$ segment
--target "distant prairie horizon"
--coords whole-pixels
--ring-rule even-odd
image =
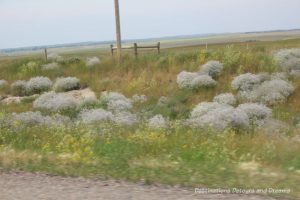
[[[300,28],[299,23],[300,13],[297,11],[300,6],[300,1],[296,0],[246,0],[242,1],[236,0],[214,0],[210,1],[200,0],[185,0],[187,1],[171,0],[160,1],[158,0],[147,0],[143,1],[135,0],[128,0],[124,1],[120,0],[122,38],[125,40],[168,37],[173,36],[186,36],[193,35],[267,31],[274,30],[287,30]],[[32,0],[23,1],[19,0],[4,0],[0,2],[0,23],[1,27],[0,34],[0,49],[61,44],[78,43],[88,41],[113,41],[115,38],[115,29],[113,1],[84,0],[67,0],[63,1],[55,0],[46,0],[44,1]]]

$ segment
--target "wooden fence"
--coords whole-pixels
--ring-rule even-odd
[[[138,54],[138,49],[157,49],[158,54],[160,54],[160,50],[161,48],[160,43],[159,41],[156,45],[142,46],[140,46],[136,43],[133,44],[133,46],[122,47],[121,49],[129,50],[133,50],[134,52],[134,54],[137,58]],[[114,55],[114,51],[118,50],[117,49],[117,47],[115,47],[112,45],[110,45],[111,50],[111,54],[112,56]]]

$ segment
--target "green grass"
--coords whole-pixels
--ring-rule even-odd
[[[143,179],[148,183],[159,182],[167,184],[179,184],[194,187],[202,185],[210,187],[219,187],[228,188],[232,187],[251,188],[292,188],[292,196],[299,196],[300,167],[299,144],[288,141],[284,141],[261,134],[237,134],[233,131],[228,131],[223,134],[216,134],[212,131],[208,132],[197,131],[179,127],[174,127],[170,133],[159,131],[154,132],[143,128],[135,130],[111,128],[112,134],[104,136],[91,135],[88,127],[78,127],[73,129],[63,128],[45,129],[36,128],[16,130],[2,128],[0,136],[0,165],[3,170],[16,169],[20,170],[48,172],[59,175],[114,178],[135,181]],[[257,169],[247,168],[241,166],[251,166],[251,162],[257,164]]]

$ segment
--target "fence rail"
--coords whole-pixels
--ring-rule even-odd
[[[157,49],[158,54],[160,54],[160,52],[161,46],[159,41],[156,45],[140,46],[136,43],[133,44],[133,46],[125,46],[120,49],[129,50],[131,49],[134,50],[134,54],[137,58],[138,54],[138,49]],[[114,51],[118,48],[112,45],[110,45],[111,50],[111,54],[112,56],[114,55]]]

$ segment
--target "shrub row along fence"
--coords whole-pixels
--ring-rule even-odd
[[[159,41],[156,45],[142,46],[140,46],[136,43],[133,44],[133,46],[122,47],[122,49],[127,50],[133,50],[134,52],[134,54],[137,58],[138,54],[138,49],[157,49],[158,54],[160,54],[161,45]],[[111,50],[111,54],[112,56],[114,55],[114,51],[118,50],[116,49],[118,48],[113,46],[115,45],[110,45]]]

